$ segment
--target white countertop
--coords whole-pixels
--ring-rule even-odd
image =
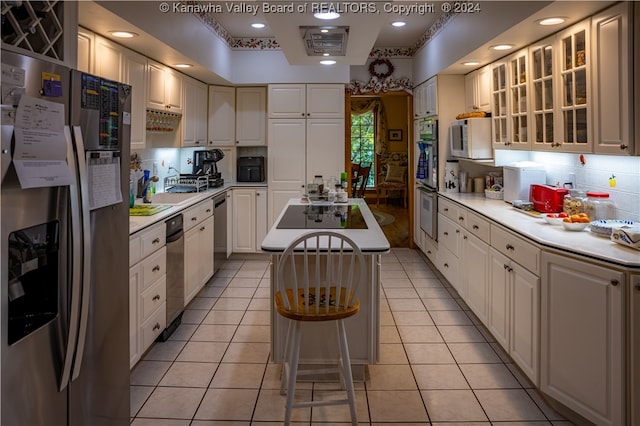
[[[607,238],[601,237],[587,230],[574,232],[565,230],[562,226],[549,225],[542,216],[538,218],[526,214],[502,200],[494,200],[485,198],[483,194],[465,193],[439,193],[439,195],[458,203],[543,246],[553,248],[594,258],[618,265],[630,268],[640,268],[640,251],[616,243]]]
[[[363,253],[384,253],[390,251],[390,244],[381,229],[371,211],[363,199],[348,199],[348,205],[355,205],[359,206],[368,229],[326,229],[345,235],[353,240]],[[277,225],[280,221],[286,210],[284,208],[280,215],[264,239],[261,246],[262,250],[270,252],[282,252],[289,246],[291,242],[306,232],[313,232],[313,229],[276,229]],[[301,203],[300,199],[290,199],[288,205],[308,205],[308,203]]]
[[[129,216],[129,234],[131,235],[159,222],[164,221],[178,213],[183,211],[199,202],[215,196],[234,188],[253,188],[266,187],[268,183],[254,182],[249,183],[239,182],[229,182],[218,188],[212,188],[204,191],[193,193],[193,196],[184,202],[178,205],[173,205],[169,208],[151,216]],[[142,204],[142,199],[137,199],[135,204]],[[153,196],[151,205],[164,205],[161,203],[153,203]]]

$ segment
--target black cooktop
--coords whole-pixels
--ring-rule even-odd
[[[276,227],[278,229],[368,229],[359,206],[355,205],[347,205],[333,204],[331,205],[289,205],[282,218]]]

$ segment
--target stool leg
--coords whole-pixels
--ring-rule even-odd
[[[288,378],[288,374],[287,372],[290,368],[289,362],[291,358],[291,351],[292,347],[291,343],[292,339],[292,334],[294,327],[292,320],[288,320],[288,327],[287,334],[285,342],[284,354],[284,358],[282,366],[280,392],[281,396],[286,394],[286,386]]]
[[[357,426],[356,402],[353,381],[352,370],[351,372],[350,358],[346,333],[343,320],[337,320],[338,325],[339,343],[340,354],[342,362],[343,374],[345,381],[351,416],[353,426]]]
[[[289,426],[291,420],[292,408],[294,400],[296,384],[298,365],[300,348],[301,332],[300,328],[301,326],[299,321],[293,321],[293,327],[292,340],[289,344],[291,345],[291,357],[288,361],[290,366],[289,371],[287,394],[285,412],[285,426]]]

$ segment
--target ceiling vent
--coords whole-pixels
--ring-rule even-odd
[[[308,56],[345,56],[346,52],[349,26],[301,26],[300,28]]]

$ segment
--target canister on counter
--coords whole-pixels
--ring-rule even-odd
[[[444,186],[446,192],[459,192],[459,164],[458,160],[447,160],[445,167]]]
[[[485,185],[485,177],[475,177],[474,180],[473,189],[474,187],[474,192],[479,193],[484,193]]]
[[[591,220],[604,220],[615,219],[615,206],[608,193],[602,192],[590,191],[586,193],[587,198],[584,203],[585,212]]]
[[[570,215],[576,215],[580,213],[584,213],[585,204],[586,196],[586,192],[581,190],[574,189],[570,189],[568,194],[564,196],[563,203],[563,212],[564,212]]]

